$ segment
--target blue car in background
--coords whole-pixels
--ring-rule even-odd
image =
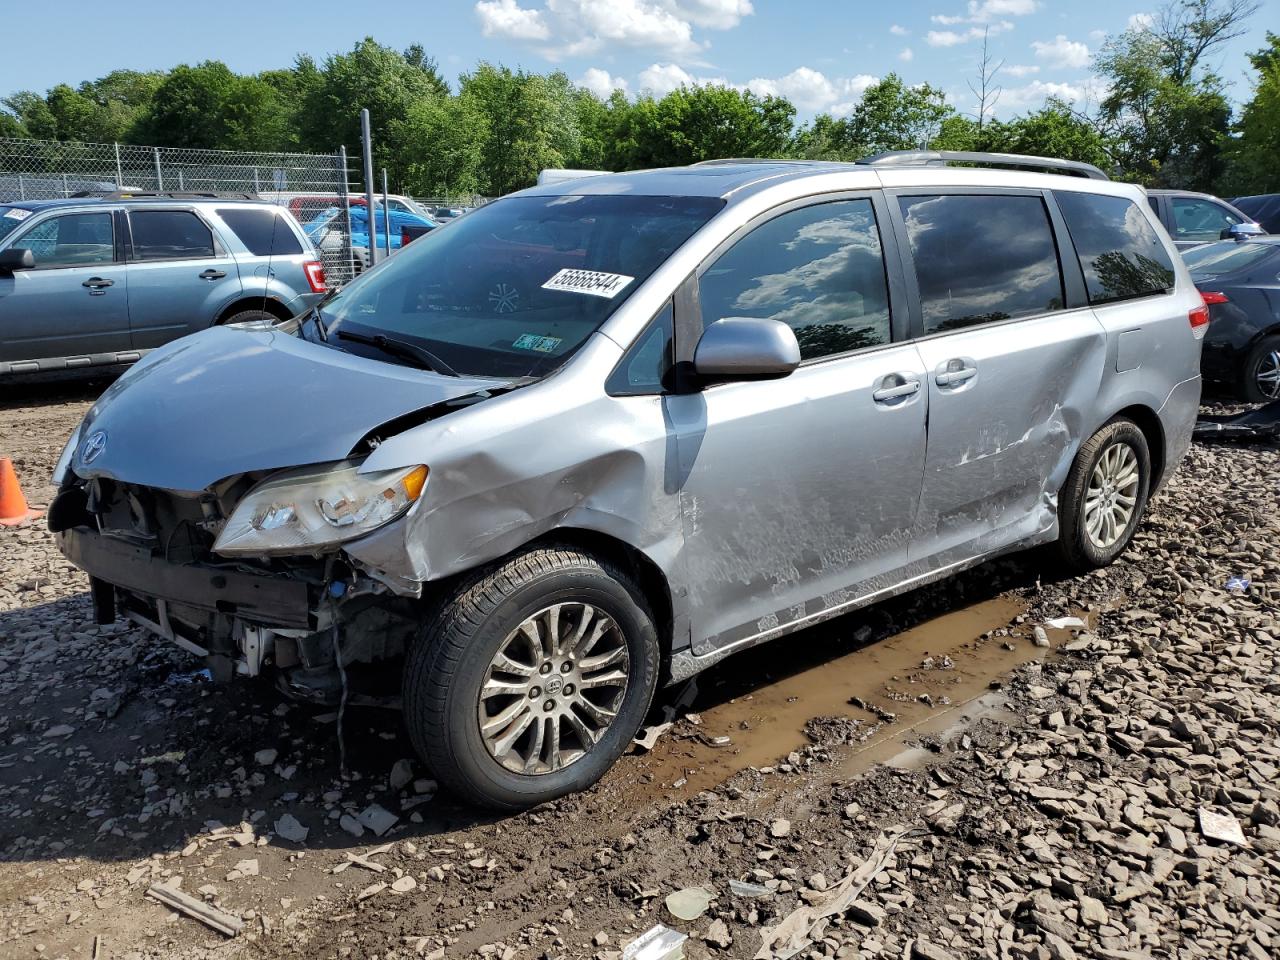
[[[344,224],[341,206],[335,205],[326,208],[304,225],[305,232],[323,252],[341,246],[341,235]],[[390,245],[393,252],[412,240],[437,227],[437,222],[429,218],[392,208],[390,212]],[[370,246],[369,215],[366,204],[351,202],[349,208],[352,253],[356,260],[356,271],[360,272],[369,265],[368,251]],[[379,204],[374,213],[374,243],[379,250],[386,250],[386,213]]]

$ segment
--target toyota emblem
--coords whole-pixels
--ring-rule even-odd
[[[81,459],[84,464],[93,463],[105,448],[107,443],[107,432],[99,430],[91,434],[85,441],[81,449]]]

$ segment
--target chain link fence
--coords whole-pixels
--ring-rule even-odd
[[[353,246],[349,200],[356,193],[351,186],[345,150],[332,154],[246,152],[0,138],[0,203],[99,195],[115,192],[252,194],[288,208],[317,246],[331,284],[338,285],[351,279],[368,261],[367,238],[357,237]]]

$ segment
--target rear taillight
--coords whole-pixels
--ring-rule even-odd
[[[1202,305],[1191,309],[1188,313],[1188,318],[1192,331],[1198,336],[1203,335],[1210,320],[1210,313],[1207,305]]]
[[[326,277],[323,265],[318,261],[307,261],[304,265],[304,271],[312,293],[322,293],[328,290]]]
[[[1220,304],[1229,302],[1229,298],[1224,293],[1218,292],[1202,292],[1202,299],[1206,305]]]

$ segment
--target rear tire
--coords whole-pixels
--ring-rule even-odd
[[[250,309],[237,312],[219,321],[218,326],[257,325],[263,324],[270,325],[278,322],[278,317],[271,313],[263,310]]]
[[[1262,403],[1280,399],[1280,335],[1272,335],[1263,338],[1251,349],[1245,361],[1240,389],[1240,396],[1244,401],[1252,403]]]
[[[637,733],[656,691],[660,648],[646,599],[631,578],[610,563],[570,547],[534,548],[465,579],[444,599],[407,655],[404,680],[404,715],[413,746],[441,781],[458,796],[478,804],[507,811],[526,808],[590,787],[609,769]]]
[[[1152,472],[1149,449],[1145,436],[1134,422],[1118,417],[1105,425],[1082,445],[1060,494],[1058,557],[1071,572],[1083,572],[1108,565],[1126,548],[1146,509]]]

